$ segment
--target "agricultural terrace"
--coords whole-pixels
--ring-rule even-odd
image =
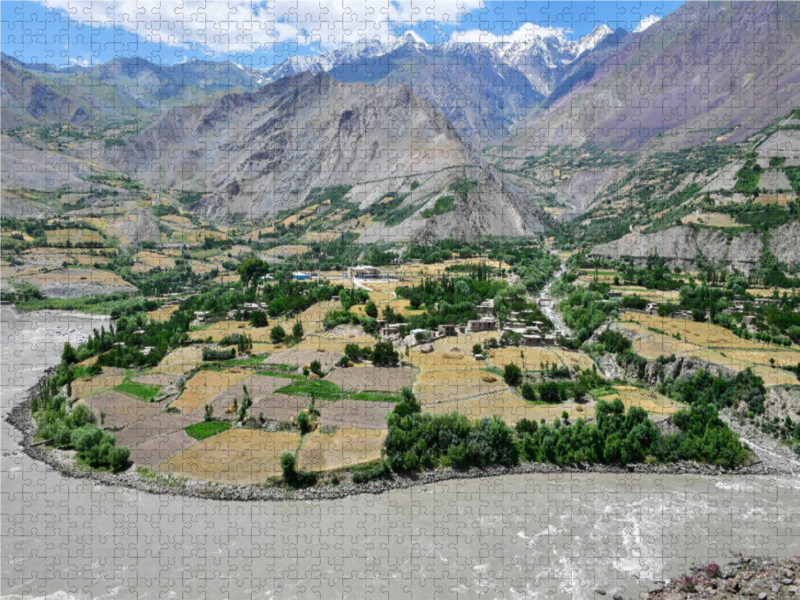
[[[201,247],[157,249],[150,246],[121,251],[101,273],[144,291],[151,299],[105,298],[80,305],[114,312],[115,324],[96,332],[78,348],[66,346],[60,367],[31,408],[40,429],[36,439],[75,452],[93,467],[119,470],[135,464],[180,477],[241,484],[312,485],[319,477],[336,477],[348,471],[355,482],[390,476],[391,471],[473,464],[511,464],[520,460],[626,462],[653,456],[656,460],[711,459],[686,441],[702,429],[728,449],[726,464],[740,464],[748,455],[711,415],[682,411],[674,397],[687,398],[682,388],[663,393],[608,382],[578,339],[571,350],[567,339],[558,347],[519,347],[520,338],[496,330],[442,337],[425,344],[408,337],[411,330],[465,324],[479,317],[478,305],[493,300],[491,316],[549,332],[553,326],[534,298],[558,269],[560,259],[538,246],[487,241],[483,246],[449,242],[435,247],[409,245],[405,257],[420,264],[382,267],[403,280],[349,281],[319,254],[323,249],[342,259],[353,245],[314,243],[301,255],[296,244],[268,242],[272,263],[236,252],[239,242],[220,243],[218,236],[205,236]],[[655,446],[659,432],[620,448],[582,447],[560,455],[549,454],[547,436],[571,435],[586,426],[607,437],[616,428],[628,435],[636,424],[648,423],[646,412],[656,420],[687,413],[667,446]],[[598,302],[593,284],[566,289],[577,319],[589,305],[599,310],[591,325],[614,316]],[[431,453],[404,446],[410,436],[427,440],[426,422],[453,429],[453,445],[445,449],[429,439]],[[158,207],[172,231],[204,231],[208,226],[173,205]],[[296,282],[291,275],[308,255],[318,260],[329,276]],[[744,342],[725,351],[771,352],[774,347],[760,341]],[[617,326],[646,331],[655,325],[644,319],[618,320]],[[377,263],[394,262],[397,254],[375,247],[368,251]],[[505,440],[488,454],[468,440]],[[398,333],[385,337],[378,326],[378,318],[398,327]],[[730,344],[739,339],[720,327],[713,339]],[[22,229],[33,240],[47,239],[40,231]],[[680,341],[693,351],[697,341]]]

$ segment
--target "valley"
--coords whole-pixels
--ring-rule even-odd
[[[579,38],[556,27],[531,27],[526,35],[431,40],[411,31],[334,45],[272,62],[191,59],[178,63],[122,54],[102,63],[46,64],[3,54],[0,63],[0,299],[3,305],[5,386],[16,393],[3,412],[14,441],[8,455],[78,497],[94,486],[151,507],[159,496],[209,511],[249,510],[254,533],[265,513],[387,505],[436,490],[458,502],[464,493],[530,496],[543,504],[562,479],[604,494],[666,494],[667,501],[642,500],[636,511],[691,506],[690,488],[706,481],[705,510],[736,499],[742,512],[753,509],[732,489],[758,485],[779,498],[787,530],[800,464],[800,96],[794,65],[800,55],[799,4],[774,2],[685,3],[641,30],[597,22]],[[666,553],[672,524],[630,514],[630,498],[619,517],[597,507],[596,519],[650,529],[654,539],[619,546]],[[642,558],[637,566],[616,558],[611,568],[636,574],[636,591],[662,567]],[[542,537],[565,525],[549,514]],[[730,547],[735,523],[715,543]],[[524,529],[511,545],[531,545]],[[559,583],[558,592],[588,595]],[[693,515],[681,527],[701,527]]]

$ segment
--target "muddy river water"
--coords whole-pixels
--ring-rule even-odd
[[[524,475],[459,481],[325,502],[250,503],[213,501],[154,495],[67,478],[18,452],[18,433],[3,421],[2,434],[0,594],[4,597],[241,598],[594,598],[596,588],[634,598],[654,585],[652,580],[678,576],[698,561],[726,562],[732,551],[775,556],[800,555],[800,478],[601,475]],[[57,364],[64,341],[76,342],[107,321],[96,317],[50,312],[21,314],[2,306],[2,412],[4,416],[49,365]]]

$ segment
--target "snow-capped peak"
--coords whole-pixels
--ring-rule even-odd
[[[397,39],[397,46],[399,47],[408,44],[416,45],[421,47],[424,49],[429,49],[430,47],[424,40],[421,36],[412,30],[408,30],[401,36]]]
[[[593,50],[594,48],[606,38],[614,33],[606,24],[601,24],[593,29],[590,33],[579,40],[578,41],[575,47],[576,53],[576,57],[581,55],[587,51]]]

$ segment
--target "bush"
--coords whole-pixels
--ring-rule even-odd
[[[520,390],[521,394],[525,400],[532,401],[536,401],[537,397],[536,398],[535,387],[531,384],[527,382],[522,384]]]
[[[308,413],[301,411],[297,416],[296,420],[301,433],[306,434],[310,429],[311,424],[311,420]]]
[[[376,305],[374,301],[370,300],[365,304],[365,313],[368,317],[373,318],[378,318],[378,310]]]
[[[322,377],[323,373],[321,364],[319,360],[315,360],[310,363],[309,367],[311,372],[319,376],[320,377]]]
[[[293,326],[292,331],[292,335],[295,341],[299,341],[303,338],[304,334],[304,329],[302,324],[300,321],[296,321]]]
[[[375,366],[388,367],[396,367],[399,363],[400,357],[398,353],[391,342],[380,342],[376,343],[372,352],[372,361]]]
[[[268,318],[266,312],[262,310],[255,310],[251,313],[250,320],[250,324],[254,327],[258,328],[265,327],[269,325]]]
[[[385,479],[391,477],[391,471],[388,465],[384,461],[380,461],[379,463],[369,468],[357,470],[353,472],[352,481],[356,484],[360,484],[379,479]]]
[[[539,395],[542,402],[551,403],[557,403],[561,401],[560,386],[555,382],[544,382],[539,385]]]
[[[286,338],[286,333],[284,329],[279,325],[275,325],[270,332],[270,339],[272,343],[276,344],[283,343]]]
[[[521,368],[511,362],[510,364],[506,365],[504,369],[504,380],[507,385],[514,387],[518,386],[522,381],[522,373]]]
[[[288,482],[294,480],[297,474],[296,467],[296,460],[294,454],[285,451],[281,456],[280,463],[284,479]]]
[[[236,351],[234,348],[224,349],[204,348],[202,352],[202,361],[220,361],[235,359]]]
[[[473,345],[472,349],[472,353],[475,355],[482,354],[483,349],[482,348],[481,344],[477,343]]]

